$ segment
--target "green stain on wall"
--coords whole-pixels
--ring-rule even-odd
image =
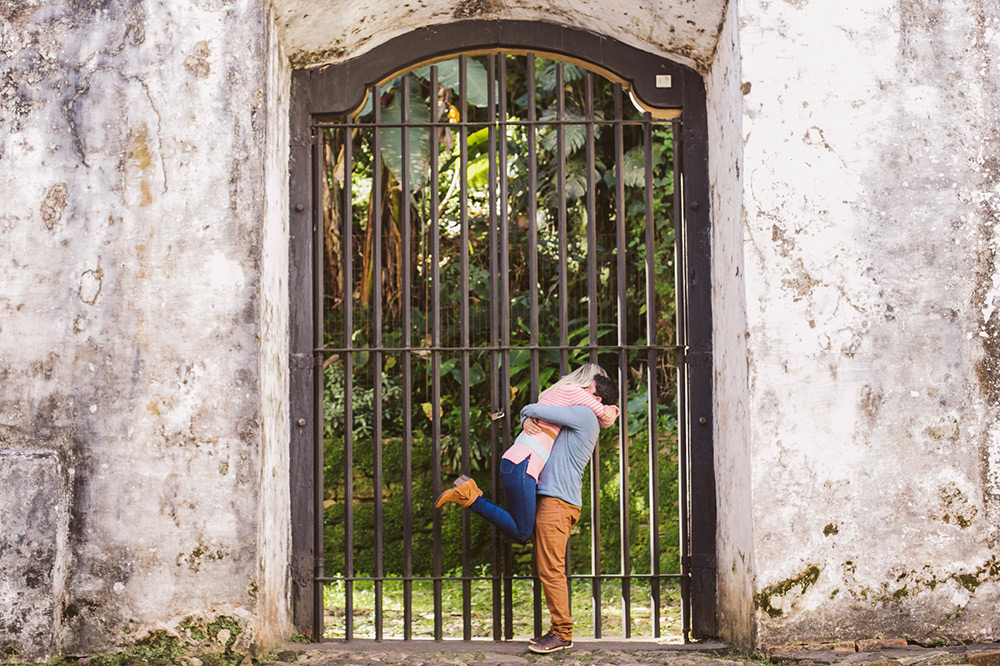
[[[801,595],[818,580],[820,570],[818,566],[810,564],[802,572],[795,576],[771,585],[754,595],[755,607],[773,617],[778,617],[784,614],[782,610],[773,606],[771,602],[773,597],[782,597],[794,588],[799,586]]]

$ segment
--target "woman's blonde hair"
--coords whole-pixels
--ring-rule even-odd
[[[589,363],[582,366],[562,377],[554,384],[546,389],[539,395],[539,399],[547,393],[558,387],[566,385],[577,385],[583,387],[588,387],[594,380],[596,376],[608,377],[605,370],[595,363]]]

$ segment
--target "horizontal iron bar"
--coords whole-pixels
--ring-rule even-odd
[[[390,352],[394,353],[415,352],[494,352],[524,350],[529,351],[593,350],[617,351],[621,350],[632,351],[683,351],[686,347],[682,345],[575,345],[527,346],[505,346],[499,346],[409,347],[357,347],[317,348],[313,349],[313,354],[359,352]]]
[[[510,127],[590,125],[598,125],[615,126],[672,125],[675,121],[668,119],[633,120],[623,119],[619,120],[613,119],[590,120],[586,119],[566,119],[560,120],[552,119],[550,120],[508,120],[504,121],[505,126]],[[460,121],[456,122],[446,121],[425,121],[427,122],[389,123],[378,122],[377,127],[381,129],[396,128],[427,128],[452,127],[459,128],[463,127],[471,129],[495,126],[501,121]],[[317,121],[312,127],[313,130],[336,129],[373,128],[377,125],[373,122],[355,122]]]
[[[360,581],[393,582],[478,581],[492,581],[498,578],[516,580],[535,580],[535,576],[518,575],[518,576],[458,576],[422,577],[411,577],[407,578],[391,576],[371,577],[359,577],[328,576],[313,578],[317,582],[355,582]],[[611,579],[633,578],[638,579],[683,579],[690,578],[690,574],[622,574],[602,573],[600,574],[574,574],[567,577],[572,580]]]

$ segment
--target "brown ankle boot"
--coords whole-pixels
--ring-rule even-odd
[[[439,508],[446,503],[451,502],[459,504],[464,507],[468,507],[483,494],[474,480],[470,478],[466,478],[462,483],[456,485],[456,487],[445,491],[438,497],[435,503],[435,508]]]

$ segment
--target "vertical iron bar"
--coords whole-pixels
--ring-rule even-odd
[[[344,501],[345,520],[344,535],[345,551],[344,555],[345,597],[345,640],[353,639],[353,582],[354,568],[353,555],[354,547],[353,514],[353,355],[350,349],[353,345],[353,220],[351,177],[353,166],[352,130],[344,129],[344,179],[342,212],[343,224],[342,246],[344,269],[343,289],[344,319],[344,348],[348,350],[344,355]]]
[[[487,84],[487,110],[488,124],[487,128],[488,186],[488,237],[490,278],[489,283],[489,317],[490,343],[495,349],[499,344],[498,262],[497,195],[497,167],[496,54],[488,54],[486,58]],[[500,566],[500,531],[493,525],[491,529],[493,546],[491,556],[492,607],[493,622],[492,633],[495,641],[502,640],[502,608]],[[500,501],[500,476],[499,423],[493,419],[490,428],[492,487],[494,499]],[[490,352],[490,390],[491,410],[494,414],[502,410],[499,393],[500,375],[499,352]]]
[[[507,97],[506,54],[500,53],[498,58],[499,124],[499,145],[498,166],[499,170],[500,234],[500,307],[501,365],[503,369],[501,377],[501,408],[507,416],[501,420],[501,450],[505,450],[511,445],[511,422],[514,417],[511,413],[510,338],[509,211],[507,169],[508,152],[507,141]],[[513,639],[513,567],[512,544],[510,540],[505,540],[504,552],[505,556],[504,568],[505,580],[504,598],[505,640]]]
[[[470,374],[469,295],[469,255],[468,184],[467,124],[468,120],[467,97],[467,58],[463,54],[459,59],[459,91],[460,205],[460,281],[461,285],[460,308],[462,410],[462,474],[470,474],[470,446],[469,442],[470,428],[469,418],[470,402],[469,379]],[[463,640],[471,640],[471,582],[468,578],[472,575],[471,554],[471,529],[469,512],[462,511],[463,626]]]
[[[564,63],[556,62],[557,139],[557,199],[558,209],[557,218],[559,258],[558,268],[559,320],[560,374],[565,375],[568,371],[568,316],[567,241],[566,177],[565,127],[562,123],[565,118],[565,94]],[[573,589],[571,575],[572,568],[571,559],[571,536],[566,542],[565,569],[568,592],[568,611],[572,612]]]
[[[326,133],[322,130],[313,129],[314,134],[311,148],[313,176],[312,190],[313,248],[313,397],[314,406],[313,437],[314,510],[313,523],[314,559],[313,610],[313,641],[321,641],[324,633],[324,586],[320,579],[324,577],[324,466],[324,387],[323,354],[315,350],[323,347],[324,331],[324,226],[323,181],[325,177],[325,157]]]
[[[529,344],[532,348],[530,355],[531,362],[530,375],[530,401],[536,401],[539,389],[539,353],[537,349],[539,342],[538,288],[539,280],[538,255],[538,233],[537,220],[538,216],[537,193],[537,127],[535,64],[535,54],[529,53],[526,57],[527,114],[529,123],[526,129],[526,139],[528,151],[527,173],[528,177],[528,229],[529,233],[528,248],[529,313]]]
[[[593,76],[589,71],[585,76],[586,152],[587,267],[589,343],[592,347],[589,360],[596,364],[598,357],[595,347],[598,342],[597,328],[598,320],[597,297],[597,282],[596,197],[594,177],[595,169],[595,143],[593,97]],[[600,447],[595,445],[590,465],[591,565],[592,574],[593,634],[595,638],[602,638],[601,548],[600,481]]]
[[[683,147],[682,124],[678,119],[672,123],[674,170],[673,214],[674,218],[674,251],[676,306],[677,344],[684,348],[678,352],[677,365],[678,444],[678,475],[680,506],[681,588],[681,612],[684,641],[688,642],[691,629],[691,558],[688,493],[690,450],[687,388],[688,378],[687,351],[688,339],[687,335],[685,246],[684,237],[682,176],[683,172]]]
[[[628,344],[627,326],[626,255],[627,247],[625,193],[623,169],[624,165],[624,151],[622,89],[620,84],[615,84],[614,92],[616,188],[616,217],[617,299],[619,354],[619,372],[621,412],[621,421],[619,425],[620,528],[621,591],[623,634],[627,639],[631,633],[631,602],[630,587],[629,478],[628,415],[627,410],[629,373],[627,353],[623,346]]]
[[[528,177],[528,226],[529,232],[528,253],[529,309],[529,344],[532,348],[530,353],[531,363],[531,401],[535,400],[538,394],[539,364],[539,354],[537,348],[539,340],[538,291],[538,256],[537,199],[537,139],[535,122],[537,121],[536,104],[535,55],[530,53],[526,57],[527,115],[529,123],[526,129],[526,139],[528,151],[527,173]]]
[[[529,240],[528,245],[529,271],[529,343],[532,348],[530,355],[531,362],[530,373],[530,401],[536,400],[539,392],[539,353],[537,349],[539,340],[538,293],[538,266],[537,187],[536,105],[535,54],[529,53],[526,58],[527,114],[529,122],[527,129],[528,161],[528,210]],[[532,595],[534,636],[542,636],[541,588],[533,555],[533,566],[534,570]]]
[[[562,62],[556,62],[557,139],[557,193],[558,215],[557,219],[559,252],[558,257],[559,331],[559,343],[563,348],[560,352],[560,362],[561,374],[568,373],[568,350],[564,348],[568,343],[568,326],[567,255],[566,162],[565,139],[565,127],[562,122],[565,118],[565,97],[564,66]],[[570,568],[567,563],[567,575]]]
[[[383,351],[376,351],[374,355],[373,405],[374,409],[373,430],[374,480],[375,576],[374,586],[375,594],[375,640],[382,640],[384,619],[383,608],[383,532],[382,488],[383,484],[383,423],[382,393]],[[374,127],[372,152],[373,156],[373,180],[370,198],[372,214],[373,240],[372,283],[373,339],[376,349],[382,348],[382,292],[381,285],[382,263],[382,222],[381,209],[382,205],[381,132],[380,126],[381,118],[380,89],[377,85],[371,88]]]
[[[596,213],[595,172],[595,150],[593,76],[589,71],[585,76],[586,136],[586,180],[587,196],[586,200],[587,222],[588,306],[589,338],[590,346],[596,346],[598,342],[597,326],[598,320],[597,293],[597,243],[596,232],[597,222]],[[597,351],[593,348],[590,353],[590,362],[597,363]]]
[[[660,589],[659,566],[659,500],[658,411],[657,352],[650,347],[647,351],[647,377],[649,496],[649,519],[651,620],[654,637],[660,637]],[[646,335],[648,345],[656,345],[656,312],[657,306],[655,277],[655,225],[653,201],[654,176],[653,169],[653,139],[650,113],[645,113],[643,126],[644,156],[645,245]]]
[[[440,204],[439,197],[438,169],[439,145],[436,126],[432,130],[430,145],[431,187],[430,221],[431,229],[431,298],[432,316],[431,320],[432,412],[433,468],[432,496],[436,498],[441,494],[441,380],[440,369],[441,361],[440,346],[441,310],[440,287],[440,234],[438,210]],[[441,540],[442,525],[440,511],[433,511],[433,565],[434,641],[443,639],[442,576]],[[436,65],[430,68],[432,119],[436,122],[440,117],[438,106],[438,71]]]
[[[405,75],[401,77],[401,119],[404,126],[401,130],[400,214],[401,218],[401,267],[402,277],[401,294],[402,332],[402,391],[403,447],[402,454],[403,488],[403,543],[404,639],[410,640],[412,632],[412,429],[412,416],[411,319],[411,304],[412,300],[411,277],[412,242],[410,192],[409,128],[405,126],[409,121],[410,77]]]

